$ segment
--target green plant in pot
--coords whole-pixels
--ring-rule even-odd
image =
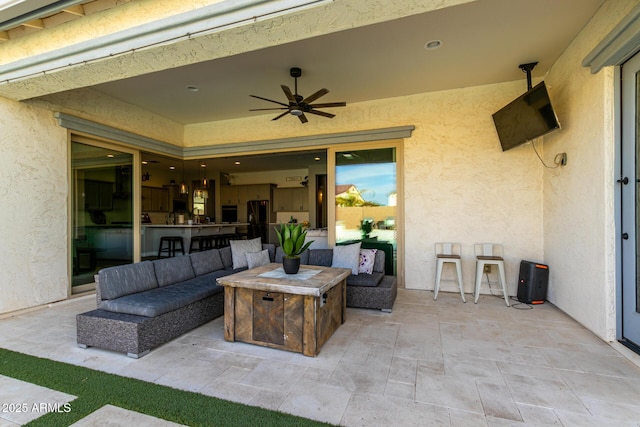
[[[274,228],[277,234],[278,240],[284,254],[283,261],[283,268],[286,274],[295,274],[298,272],[300,265],[300,255],[314,242],[312,241],[305,242],[307,231],[303,228],[301,224],[294,223],[280,224],[280,229]]]
[[[372,220],[362,219],[361,222],[360,228],[363,240],[364,239],[366,239],[370,237],[369,235],[371,232],[373,228],[373,222]]]

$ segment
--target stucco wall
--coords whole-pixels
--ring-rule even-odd
[[[404,161],[405,209],[405,287],[416,289],[433,289],[435,273],[434,245],[436,241],[458,241],[464,245],[463,276],[467,291],[472,292],[475,269],[473,244],[479,242],[494,242],[504,244],[508,285],[511,294],[515,294],[520,259],[543,260],[542,215],[542,167],[530,144],[502,153],[490,115],[526,90],[525,79],[521,81],[353,104],[339,111],[334,119],[313,119],[303,126],[296,120],[271,121],[268,115],[246,119],[185,126],[185,145],[192,146],[270,139],[407,125],[415,125],[413,136],[405,141]],[[443,283],[443,290],[455,290],[453,283]]]
[[[57,126],[50,112],[5,99],[0,97],[0,199],[2,206],[0,210],[0,314],[67,298],[68,285],[67,270],[67,199],[68,195],[67,172],[68,163],[66,131]]]
[[[567,152],[568,164],[563,168],[546,171],[544,178],[544,217],[545,255],[551,266],[548,299],[606,341],[615,339],[615,227],[614,184],[614,162],[615,158],[614,121],[614,74],[611,66],[594,75],[587,68],[581,67],[581,61],[632,8],[637,5],[637,1],[607,1],[592,20],[553,66],[546,80],[553,88],[555,104],[563,129],[545,140],[545,151],[549,162],[557,152]]]
[[[25,101],[25,103],[52,111],[61,112],[140,135],[176,145],[182,146],[183,132],[183,126],[177,123],[143,109],[105,95],[98,91],[86,88],[73,91],[67,91]]]
[[[511,295],[515,295],[519,262],[523,259],[538,261],[543,260],[542,217],[542,168],[529,143],[506,152],[501,151],[491,116],[497,110],[526,90],[526,81],[519,81],[498,85],[492,85],[425,95],[421,110],[424,115],[412,138],[405,144],[405,239],[407,248],[406,263],[406,288],[431,289],[435,272],[433,244],[438,241],[460,242],[463,246],[463,275],[466,292],[473,291],[475,268],[473,244],[480,242],[494,242],[504,245],[504,252],[507,284]],[[456,289],[452,283],[442,289]],[[496,283],[495,274],[491,279]]]

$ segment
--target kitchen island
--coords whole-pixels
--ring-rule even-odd
[[[174,236],[182,237],[184,246],[185,253],[188,253],[190,244],[192,238],[198,236],[209,236],[232,235],[242,233],[248,225],[248,223],[208,224],[190,224],[141,224],[141,258],[157,256],[161,237]]]

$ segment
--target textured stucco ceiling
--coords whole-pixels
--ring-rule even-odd
[[[303,68],[303,75],[298,80],[299,93],[307,95],[325,87],[331,92],[317,102],[345,101],[349,103],[521,79],[526,91],[525,74],[518,68],[518,64],[539,61],[533,76],[543,76],[596,10],[601,0],[483,0],[467,4],[294,42],[220,59],[98,85],[97,90],[184,124],[230,119],[263,112],[250,113],[248,109],[274,107],[278,105],[248,97],[252,94],[284,102],[286,99],[279,85],[288,85],[293,91],[294,81],[289,75],[289,69],[295,66]],[[429,51],[423,46],[431,40],[442,40],[442,47]],[[185,89],[191,84],[200,90],[195,93]],[[331,112],[339,115],[340,109],[335,108]]]
[[[325,86],[331,92],[317,102],[345,101],[349,103],[523,79],[523,92],[526,88],[525,77],[518,64],[539,61],[533,73],[534,77],[542,77],[599,7],[603,0],[480,0],[415,14],[403,12],[407,16],[301,39],[291,36],[292,41],[256,49],[245,48],[242,52],[184,66],[176,66],[175,57],[156,55],[154,67],[166,69],[126,78],[117,78],[119,70],[115,67],[107,82],[87,86],[181,124],[189,124],[237,118],[265,113],[248,111],[253,108],[278,106],[248,96],[252,94],[280,101],[286,101],[279,85],[284,84],[292,88],[294,83],[288,72],[291,67],[301,67],[304,73],[298,82],[299,93],[305,96]],[[281,32],[300,32],[296,25],[308,25],[317,10],[311,9],[288,20],[279,18],[271,33],[264,35],[268,39]],[[228,34],[228,43],[237,43],[242,34],[252,41],[250,27]],[[425,43],[433,40],[442,40],[442,47],[434,50],[425,49]],[[197,86],[198,92],[188,91],[187,86]],[[310,29],[308,33],[323,33],[316,28]],[[329,111],[339,115],[340,107]],[[324,10],[331,11],[335,4],[330,4]],[[412,2],[402,1],[405,8]],[[328,120],[315,116],[313,120]],[[80,76],[82,67],[75,72]]]

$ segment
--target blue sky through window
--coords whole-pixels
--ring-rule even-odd
[[[396,163],[375,163],[373,164],[364,164],[336,166],[336,185],[343,185],[352,184],[357,187],[365,201],[375,202],[380,205],[388,206],[388,194],[396,192]]]

